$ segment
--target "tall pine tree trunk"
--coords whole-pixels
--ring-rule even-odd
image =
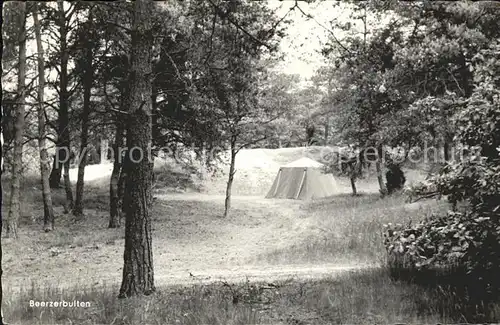
[[[110,217],[108,227],[111,228],[116,228],[120,226],[121,217],[122,213],[122,195],[123,195],[120,191],[120,186],[121,184],[123,189],[123,179],[120,185],[120,180],[122,172],[122,168],[121,149],[124,145],[123,141],[124,137],[124,126],[120,116],[117,116],[115,139],[113,147],[113,153],[114,159],[113,168],[110,180]]]
[[[134,4],[135,8],[132,28],[130,85],[129,116],[127,132],[127,155],[124,166],[127,174],[124,202],[125,214],[125,242],[123,276],[119,297],[127,297],[139,295],[148,295],[155,291],[153,263],[151,218],[153,165],[149,162],[148,148],[151,144],[152,138],[152,104],[151,100],[152,90],[152,48],[153,42],[151,21],[153,2],[149,0],[137,0]]]
[[[44,70],[44,54],[41,37],[41,27],[38,15],[38,7],[35,1],[33,11],[33,15],[35,30],[37,48],[38,76],[38,108],[37,112],[38,120],[38,140],[40,160],[41,179],[44,210],[44,227],[45,231],[50,231],[54,229],[54,215],[51,192],[49,181],[50,164],[46,146],[46,125],[44,109],[44,89],[45,85]]]
[[[86,42],[86,46],[84,62],[85,66],[83,81],[83,109],[81,121],[81,142],[80,153],[78,163],[78,173],[76,189],[76,197],[73,213],[79,220],[83,217],[83,207],[84,181],[85,169],[87,162],[88,136],[89,130],[89,117],[91,108],[90,106],[91,92],[93,81],[93,77],[94,73],[93,68],[93,58],[92,45],[90,42]],[[92,11],[90,11],[87,23],[90,29],[92,25]]]
[[[23,145],[25,104],[25,90],[26,66],[26,2],[18,2],[19,9],[18,16],[21,21],[21,29],[19,33],[19,60],[17,92],[18,98],[15,111],[14,143],[11,180],[11,190],[9,204],[9,210],[6,233],[14,238],[18,236],[17,231],[20,214],[20,184],[22,172],[22,163]]]
[[[226,189],[225,208],[224,213],[224,217],[227,217],[228,214],[231,206],[231,195],[232,187],[234,179],[234,176],[236,172],[235,169],[235,161],[237,152],[236,147],[236,136],[232,136],[231,139],[230,147],[231,155],[230,165],[229,176]]]

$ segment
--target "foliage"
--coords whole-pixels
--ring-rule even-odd
[[[423,268],[450,268],[464,266],[468,274],[481,274],[499,262],[491,259],[475,259],[482,254],[489,254],[493,256],[497,254],[498,248],[490,247],[486,248],[485,244],[491,245],[492,238],[496,240],[496,246],[499,242],[500,229],[492,218],[486,217],[476,217],[469,213],[449,212],[446,216],[431,216],[415,225],[410,224],[405,226],[400,224],[395,225],[389,224],[385,225],[385,243],[389,254],[405,257],[398,259],[408,267]]]
[[[406,181],[404,174],[399,165],[394,163],[390,163],[388,166],[388,170],[386,173],[386,179],[387,181],[386,186],[389,194],[399,190],[402,190]]]
[[[435,283],[441,286],[446,286],[448,290],[458,297],[464,310],[476,306],[482,306],[483,310],[476,310],[468,317],[477,317],[482,312],[487,312],[488,303],[496,301],[500,295],[500,284],[498,276],[500,269],[500,229],[497,219],[492,217],[482,217],[472,213],[462,213],[450,212],[444,216],[432,216],[415,225],[386,225],[384,232],[385,241],[391,270],[396,277],[400,278],[410,275],[413,280],[423,285],[431,286]],[[429,281],[430,277],[434,277],[433,282]]]
[[[460,277],[460,283],[454,283],[455,290],[465,290],[469,299],[466,303],[473,304],[496,299],[500,296],[498,277],[500,269],[500,210],[500,190],[499,186],[500,176],[499,142],[500,128],[499,87],[500,83],[498,59],[500,54],[500,44],[496,41],[478,52],[474,57],[471,70],[474,74],[474,89],[470,97],[461,104],[462,108],[453,114],[454,140],[462,146],[462,155],[448,165],[437,175],[430,179],[429,186],[434,188],[439,195],[447,196],[449,201],[455,206],[462,202],[466,204],[464,213],[451,212],[444,216],[434,216],[414,226],[388,226],[385,232],[386,237],[385,241],[392,267],[396,268],[400,267],[419,270],[426,269],[445,269],[451,272],[453,277]]]
[[[363,175],[363,168],[362,170],[363,160],[362,162],[363,153],[359,150],[350,146],[345,148],[340,148],[337,150],[330,150],[324,158],[328,163],[325,168],[325,172],[332,173],[337,176],[347,176],[351,178],[361,178]]]

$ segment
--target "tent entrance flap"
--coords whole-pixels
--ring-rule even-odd
[[[304,184],[305,176],[306,178],[307,168],[304,168],[302,175],[301,181],[296,194],[295,199],[298,199]]]
[[[282,172],[281,167],[279,171],[278,170],[278,175],[276,181],[278,183],[279,183],[281,174],[281,170]],[[278,185],[277,187],[276,185],[275,190],[273,194],[273,197],[276,196],[278,188]]]

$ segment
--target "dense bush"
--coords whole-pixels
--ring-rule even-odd
[[[399,190],[403,189],[406,179],[404,175],[404,173],[399,165],[392,163],[387,166],[388,171],[386,173],[386,189],[387,187],[388,194],[390,194],[398,190]]]
[[[392,266],[417,270],[433,270],[446,272],[459,270],[481,282],[486,292],[492,293],[500,288],[492,288],[493,282],[500,283],[499,273],[500,269],[500,227],[494,218],[477,216],[473,214],[450,212],[445,216],[432,216],[415,225],[386,225],[384,235],[385,243]]]
[[[391,274],[396,278],[411,281],[435,289],[444,299],[449,298],[448,305],[453,305],[459,313],[469,321],[488,321],[489,303],[498,302],[500,294],[500,227],[496,218],[486,217],[473,213],[464,213],[450,212],[445,216],[432,216],[415,225],[386,225],[384,231],[384,237],[388,255],[388,263]]]
[[[432,216],[415,225],[387,225],[384,234],[390,269],[393,275],[402,278],[409,278],[422,284],[433,285],[456,298],[453,303],[458,304],[461,313],[465,313],[469,316],[468,320],[487,320],[488,303],[498,303],[500,294],[500,76],[500,65],[498,61],[500,54],[500,44],[495,43],[488,49],[480,51],[474,58],[474,90],[469,98],[456,98],[452,103],[455,110],[453,117],[454,135],[454,142],[464,150],[456,160],[447,163],[440,173],[430,178],[428,182],[413,190],[413,194],[446,196],[454,208],[459,203],[464,203],[465,208],[463,212],[450,212],[444,216]]]

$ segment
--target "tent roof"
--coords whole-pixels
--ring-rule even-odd
[[[312,159],[305,157],[303,157],[283,166],[281,167],[311,167],[318,168],[323,167],[323,164],[320,163]]]

